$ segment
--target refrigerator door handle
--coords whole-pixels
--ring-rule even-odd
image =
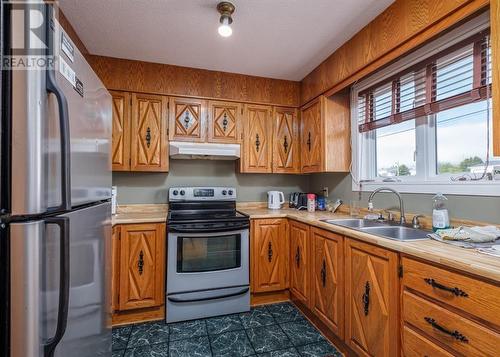
[[[57,345],[61,340],[66,330],[68,317],[69,305],[70,281],[70,240],[69,217],[54,217],[45,219],[45,224],[54,224],[59,226],[60,234],[60,265],[59,288],[58,312],[56,329],[53,337],[49,338],[44,345],[44,357],[52,357]]]
[[[59,116],[60,140],[61,162],[61,205],[48,209],[51,211],[66,211],[71,209],[71,176],[70,139],[69,116],[68,102],[62,90],[57,84],[55,74],[55,61],[52,61],[52,68],[47,68],[46,73],[46,89],[48,93],[54,94],[57,100]],[[47,57],[55,55],[54,44],[54,34],[53,5],[47,3],[46,8],[46,20]]]

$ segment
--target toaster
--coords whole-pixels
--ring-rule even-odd
[[[307,193],[299,192],[292,192],[289,197],[289,207],[291,208],[302,209],[306,209],[307,207]]]

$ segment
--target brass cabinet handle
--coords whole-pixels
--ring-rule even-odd
[[[142,249],[139,254],[138,263],[137,262],[139,275],[141,275],[143,274],[144,262],[144,255]]]
[[[296,254],[295,255],[295,259],[297,267],[298,269],[300,266],[300,259],[301,261],[300,252],[300,248],[301,247],[297,246]]]
[[[272,246],[272,242],[269,242],[268,245],[268,261],[271,262],[272,260],[273,253]]]
[[[148,148],[150,147],[151,139],[151,132],[150,127],[147,127],[145,139],[146,140],[146,144]]]
[[[185,128],[187,129],[189,128],[190,118],[189,111],[187,110],[185,111],[184,124]]]
[[[261,143],[260,142],[259,134],[256,134],[256,139],[255,144],[256,150],[258,153],[259,149]]]
[[[468,297],[469,295],[464,291],[456,287],[451,288],[446,286],[439,283],[435,280],[431,278],[424,278],[424,280],[427,284],[433,286],[431,287],[435,288],[449,292],[453,294],[458,297]]]
[[[308,138],[307,143],[309,153],[311,150],[311,132],[308,133]]]
[[[451,331],[438,324],[435,319],[428,317],[424,317],[424,320],[429,324],[435,329],[441,332],[454,338],[458,341],[466,343],[469,342],[468,338],[462,334],[457,330]]]
[[[224,113],[224,117],[222,122],[223,126],[223,131],[225,132],[227,129],[228,124],[227,113]]]
[[[283,146],[284,148],[284,152],[287,153],[289,144],[288,144],[287,140],[287,136],[285,134],[284,139]]]
[[[364,312],[365,316],[367,316],[369,312],[370,296],[370,285],[368,281],[367,281],[365,285],[365,291],[363,295],[362,296],[362,300],[364,307]]]
[[[325,287],[326,285],[326,263],[324,259],[323,259],[321,272],[319,273],[321,274],[322,286]]]

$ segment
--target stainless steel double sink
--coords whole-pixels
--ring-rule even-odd
[[[428,239],[427,234],[431,232],[425,230],[399,225],[393,222],[381,221],[362,219],[326,219],[321,221],[330,224],[349,228],[381,237],[399,241],[411,241]]]

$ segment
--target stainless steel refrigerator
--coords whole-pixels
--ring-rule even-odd
[[[73,357],[111,355],[110,283],[111,225],[111,167],[110,160],[112,104],[110,95],[78,49],[57,23],[57,10],[49,5],[34,2],[16,5],[16,10],[29,14],[33,10],[43,14],[44,25],[36,29],[47,45],[46,54],[54,56],[55,66],[49,70],[41,68],[3,70],[1,80],[1,104],[0,237],[0,322],[1,356],[22,357],[57,356],[69,356]],[[2,59],[12,53],[13,38],[26,30],[30,19],[25,16],[13,16],[10,6],[4,2],[2,8]]]

